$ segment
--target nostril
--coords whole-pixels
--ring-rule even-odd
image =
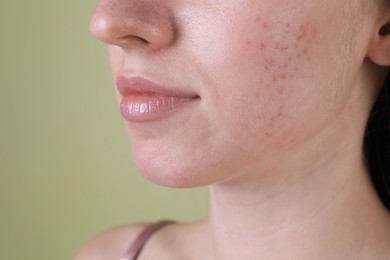
[[[124,36],[118,39],[118,44],[124,45],[129,43],[133,41],[138,42],[142,44],[146,44],[146,45],[150,44],[150,42],[143,38],[135,35],[126,35],[128,36]]]
[[[388,23],[383,26],[382,27],[379,32],[380,35],[383,36],[390,35],[390,22]]]

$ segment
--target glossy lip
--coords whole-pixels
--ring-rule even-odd
[[[166,118],[184,108],[194,101],[199,99],[200,97],[193,93],[177,89],[165,87],[165,86],[158,84],[143,77],[137,76],[130,77],[124,76],[119,76],[116,80],[117,89],[122,96],[120,107],[120,111],[122,115],[127,121],[134,122],[139,122],[154,121]]]
[[[195,93],[178,89],[173,88],[169,88],[159,84],[140,76],[133,76],[129,77],[122,75],[117,77],[116,81],[116,85],[119,92],[123,96],[138,94],[140,95],[145,94],[153,94],[167,96],[171,97],[190,98],[199,98],[199,96]]]

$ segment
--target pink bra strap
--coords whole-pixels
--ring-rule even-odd
[[[146,227],[136,238],[126,253],[120,260],[134,260],[138,257],[144,246],[151,236],[156,232],[165,226],[169,224],[176,223],[173,221],[160,221],[158,222],[153,224]]]

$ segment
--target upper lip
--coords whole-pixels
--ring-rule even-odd
[[[142,76],[131,76],[121,75],[116,78],[116,85],[118,90],[123,96],[135,94],[152,94],[184,98],[198,98],[199,96],[195,93],[172,87],[168,87],[164,85],[157,83]]]

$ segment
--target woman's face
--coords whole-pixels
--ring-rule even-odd
[[[101,0],[91,21],[91,29],[95,36],[109,44],[109,53],[113,76],[122,91],[117,93],[132,145],[135,163],[145,177],[159,184],[178,187],[187,187],[215,183],[234,178],[245,173],[267,168],[271,162],[282,162],[284,158],[297,153],[299,149],[330,127],[332,132],[342,131],[338,118],[348,112],[346,108],[353,102],[355,87],[360,78],[369,38],[375,19],[376,5],[367,0],[210,0],[206,1],[200,0]],[[166,89],[160,93],[160,87],[154,88],[154,83]],[[144,83],[140,78],[144,78],[153,82]],[[170,103],[160,106],[158,101]],[[146,107],[151,104],[156,108]]]

